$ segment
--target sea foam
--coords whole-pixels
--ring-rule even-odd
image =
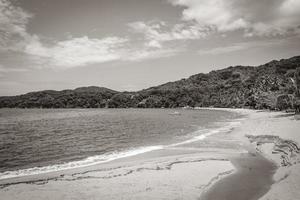
[[[144,153],[156,150],[162,149],[164,147],[162,146],[148,146],[120,152],[116,152],[108,154],[98,155],[89,157],[82,160],[69,162],[61,164],[46,166],[40,167],[36,167],[25,169],[18,170],[14,171],[5,171],[7,172],[0,173],[0,180],[3,179],[14,178],[24,176],[34,175],[65,170],[78,168],[82,167],[86,167],[98,164],[109,162],[118,159],[133,156]]]
[[[204,139],[209,136],[214,134],[228,132],[237,127],[240,125],[242,120],[244,120],[244,118],[240,118],[242,119],[239,119],[229,122],[226,123],[222,126],[218,128],[210,129],[200,129],[193,133],[193,135],[197,135],[192,138],[184,141],[182,142],[176,143],[169,145],[168,146],[168,147],[172,147],[182,145],[199,141]]]

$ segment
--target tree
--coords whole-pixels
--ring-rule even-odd
[[[276,103],[276,107],[280,110],[292,109],[293,107],[293,95],[288,94],[284,94],[279,96],[278,95]]]
[[[295,96],[294,105],[295,111],[296,113],[300,113],[300,67],[298,67],[295,72],[294,74],[294,78],[292,80],[294,85],[295,91]]]

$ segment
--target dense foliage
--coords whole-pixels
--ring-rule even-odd
[[[186,79],[168,83],[136,92],[119,92],[104,88],[96,87],[90,87],[78,88],[74,90],[52,91],[40,91],[12,97],[0,97],[0,107],[40,108],[104,108],[102,107],[117,108],[137,107],[146,108],[168,108],[189,106],[193,107],[197,106],[202,107],[245,107],[259,109],[300,109],[300,56],[287,59],[283,59],[279,61],[273,61],[256,67],[248,66],[237,66],[211,72],[207,74],[200,73],[192,76]]]

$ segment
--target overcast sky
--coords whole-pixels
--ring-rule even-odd
[[[92,85],[106,87],[121,91],[127,90],[132,91],[187,77],[194,74],[222,68],[233,65],[255,65],[262,64],[271,60],[291,57],[300,54],[300,0],[0,0],[0,96],[20,94],[32,91],[50,89],[60,90]]]

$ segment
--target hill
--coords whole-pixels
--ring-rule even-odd
[[[114,108],[139,107],[144,108],[168,108],[189,106],[193,107],[197,106],[202,107],[230,107],[262,109],[285,109],[296,108],[299,103],[300,73],[300,55],[289,59],[275,60],[256,67],[252,66],[236,66],[210,72],[206,74],[200,73],[184,79],[135,92],[119,92],[105,88],[95,86],[78,88],[73,90],[53,91],[51,90],[27,93],[23,95],[7,97],[0,97],[0,107],[39,108],[101,108],[105,107]]]
[[[32,92],[22,95],[7,97],[0,97],[0,108],[6,107],[15,108],[15,107],[22,108],[88,108],[92,107],[94,108],[101,107],[105,107],[107,100],[119,92],[101,87],[89,86],[91,87],[83,87],[77,88],[73,90],[65,90],[59,91],[49,90],[34,92]]]

